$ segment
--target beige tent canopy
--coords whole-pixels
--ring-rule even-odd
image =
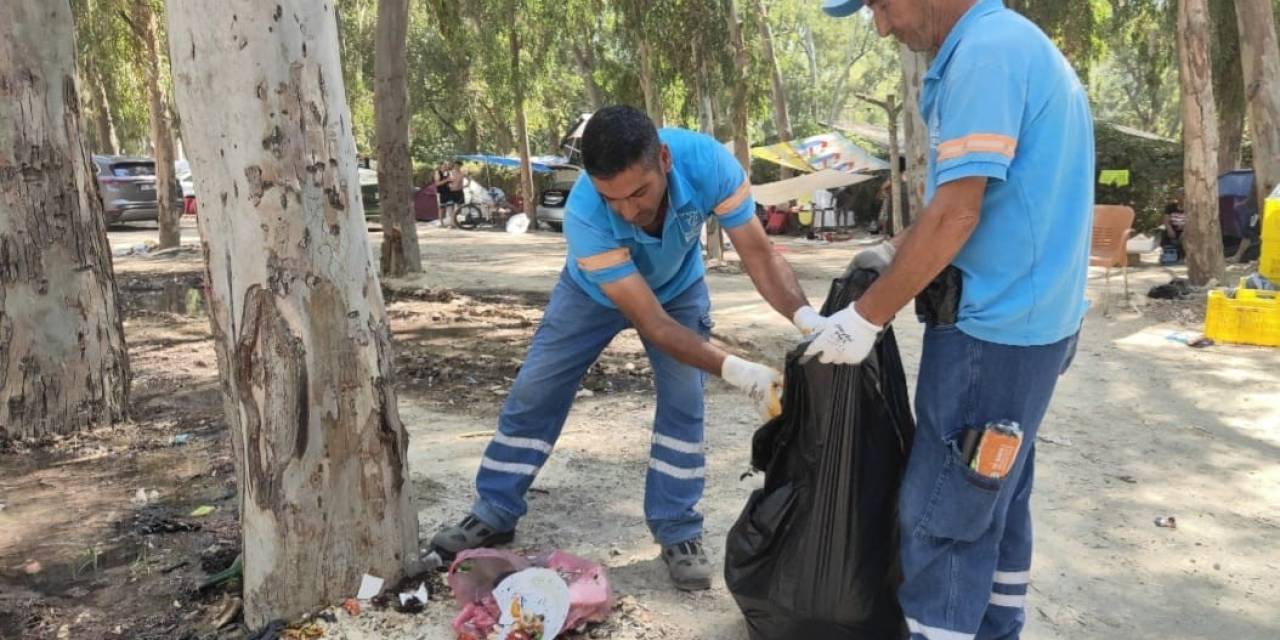
[[[758,204],[765,206],[784,204],[792,200],[807,198],[816,190],[834,189],[872,180],[875,176],[862,174],[848,173],[831,169],[825,169],[817,172],[762,185],[753,185],[751,189],[753,197]]]

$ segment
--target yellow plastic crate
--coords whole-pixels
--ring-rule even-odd
[[[1267,346],[1280,346],[1280,299],[1275,292],[1244,289],[1238,289],[1234,299],[1228,298],[1224,290],[1213,290],[1208,295],[1205,328],[1205,335],[1217,342]]]
[[[1262,245],[1259,272],[1266,277],[1274,282],[1280,282],[1280,196],[1274,196],[1266,199],[1263,222]]]

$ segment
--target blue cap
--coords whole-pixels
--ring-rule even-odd
[[[845,17],[853,14],[863,8],[864,4],[863,0],[823,0],[822,6],[822,10],[829,15],[833,17]]]

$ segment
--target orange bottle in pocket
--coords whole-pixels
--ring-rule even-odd
[[[971,469],[980,475],[997,479],[1002,479],[1007,476],[1016,462],[1023,435],[1018,423],[1006,420],[989,423],[984,430],[970,465]]]

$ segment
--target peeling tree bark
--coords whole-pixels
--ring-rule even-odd
[[[1254,167],[1257,177],[1256,184],[1260,203],[1280,182],[1280,47],[1277,43],[1275,12],[1270,0],[1236,0],[1236,11],[1240,29],[1240,58],[1242,65],[1249,120],[1249,130],[1253,148]]]
[[[1225,277],[1225,265],[1216,193],[1218,141],[1217,117],[1212,90],[1212,76],[1209,43],[1209,19],[1205,0],[1179,0],[1178,15],[1178,45],[1183,128],[1185,205],[1188,215],[1185,240],[1189,278],[1193,284],[1203,285],[1215,277],[1220,283]]]
[[[417,516],[409,509],[406,459],[407,436],[397,412],[388,322],[364,224],[356,175],[354,142],[339,62],[334,4],[299,0],[262,3],[255,0],[169,0],[169,34],[178,107],[186,124],[185,139],[202,203],[199,214],[205,254],[211,320],[240,487],[244,550],[244,602],[246,622],[253,629],[277,617],[289,619],[353,595],[365,571],[395,583],[417,557]]]
[[[924,77],[930,62],[927,54],[914,52],[904,45],[900,45],[899,50],[903,72],[902,87],[904,101],[903,108],[903,133],[904,143],[901,151],[906,159],[906,184],[910,213],[908,217],[918,219],[925,209],[924,196],[928,157],[928,132],[920,110],[920,94]]]
[[[374,98],[378,163],[380,214],[384,237],[381,249],[381,272],[384,277],[398,277],[422,271],[422,263],[412,202],[412,166],[408,145],[409,119],[407,84],[407,28],[409,20],[409,0],[379,0],[377,21]]]
[[[158,19],[149,0],[134,0],[134,24],[144,48],[144,65],[156,178],[157,210],[159,229],[159,249],[180,246],[180,224],[181,208],[175,208],[173,188],[175,154],[166,91],[165,67],[160,42]]]
[[[76,80],[72,20],[68,0],[6,0],[0,3],[0,440],[44,437],[122,421],[127,415],[129,369],[100,200],[85,149]]]

